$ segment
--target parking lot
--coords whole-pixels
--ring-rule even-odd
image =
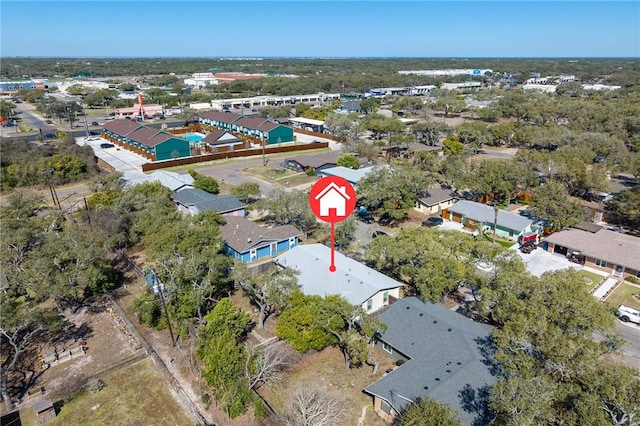
[[[107,148],[102,148],[101,145],[109,142],[99,137],[80,137],[76,139],[76,143],[81,146],[91,146],[96,156],[110,165],[117,171],[122,173],[124,178],[137,178],[145,176],[141,168],[143,164],[148,163],[147,159],[130,151],[115,146]]]

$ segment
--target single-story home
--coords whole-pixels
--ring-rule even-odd
[[[495,217],[495,211],[493,206],[488,205],[466,200],[460,200],[442,213],[442,217],[451,221],[460,223],[469,229],[474,229],[479,225],[483,232],[487,230],[493,230],[493,226]],[[534,222],[523,216],[502,210],[498,210],[496,235],[501,238],[516,241],[520,235],[527,233],[540,231],[535,227]]]
[[[143,177],[127,179],[125,182],[125,186],[134,186],[138,184],[150,182],[158,182],[169,189],[174,192],[184,188],[193,188],[194,178],[187,173],[183,174],[164,170],[157,170]]]
[[[317,174],[322,177],[331,176],[337,176],[342,178],[346,180],[353,185],[356,186],[358,181],[364,177],[376,167],[390,167],[386,165],[376,166],[366,167],[358,169],[351,169],[346,167],[340,166],[333,167],[320,170]]]
[[[448,209],[456,203],[457,199],[457,195],[452,190],[440,187],[436,187],[425,190],[421,197],[417,199],[414,208],[416,210],[427,215],[433,215],[437,214],[440,215],[444,210]]]
[[[200,189],[183,188],[177,191],[172,195],[172,199],[177,205],[180,212],[192,215],[195,215],[203,211],[212,210],[217,212],[224,216],[239,216],[244,217],[246,214],[246,204],[242,203],[234,195],[214,195]]]
[[[378,317],[387,327],[385,331],[376,335],[375,346],[384,354],[392,358],[399,366],[363,390],[373,397],[374,412],[391,424],[402,411],[419,398],[429,397],[447,405],[459,413],[463,425],[488,424],[489,413],[487,409],[486,392],[495,380],[492,371],[493,361],[490,357],[491,349],[491,326],[481,324],[450,310],[439,304],[425,303],[413,296],[395,302]]]
[[[604,229],[586,231],[582,229],[564,229],[549,236],[545,240],[549,252],[567,255],[567,253],[578,252],[585,257],[585,266],[607,272],[616,277],[634,276],[640,278],[640,238]]]
[[[258,261],[266,257],[275,256],[297,246],[302,233],[298,229],[291,225],[277,226],[270,227],[260,226],[244,217],[228,216],[225,219],[225,224],[220,226],[220,232],[224,240],[224,250],[235,259],[245,263]]]
[[[215,148],[228,147],[230,150],[242,148],[244,145],[244,141],[236,136],[227,132],[227,131],[220,129],[214,129],[205,136],[202,141],[208,145]]]
[[[330,272],[331,248],[321,244],[311,244],[309,245],[300,245],[277,257],[273,262],[283,268],[293,268],[300,272],[298,277],[301,289],[305,294],[322,296],[333,295],[341,295],[355,306],[360,306],[368,313],[374,312],[392,303],[400,297],[400,289],[403,284],[340,253],[334,252],[336,272]]]
[[[281,164],[282,166],[293,170],[299,172],[305,171],[309,169],[314,169],[317,173],[328,168],[336,167],[340,153],[335,151],[321,153],[310,155],[303,155],[286,158]]]

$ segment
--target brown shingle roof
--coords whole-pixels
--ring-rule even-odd
[[[139,128],[144,127],[144,126],[134,121],[127,119],[118,119],[107,122],[104,126],[104,129],[122,136],[125,136]]]
[[[232,123],[242,118],[243,116],[235,113],[218,111],[207,111],[200,114],[200,117],[214,121],[219,122],[228,123]]]
[[[268,122],[266,122],[256,128],[262,131],[267,132],[279,126],[280,126],[280,124],[267,121]]]
[[[262,247],[273,242],[280,241],[303,234],[298,229],[291,225],[278,226],[271,228],[260,226],[246,218],[233,216],[229,216],[225,218],[226,223],[220,227],[220,232],[227,245],[237,252],[242,253],[254,248]]]
[[[254,118],[245,117],[234,123],[236,124],[243,127],[251,129],[256,129],[267,121],[263,118]]]
[[[127,137],[139,143],[149,147],[153,147],[166,140],[172,136],[155,128],[143,127],[129,134]]]
[[[585,231],[577,229],[566,229],[550,235],[545,241],[582,252],[586,256],[603,260],[609,263],[620,265],[632,269],[636,271],[640,271],[640,238],[603,229],[595,233]]]
[[[202,141],[206,143],[212,145],[222,144],[236,142],[241,142],[242,140],[236,137],[221,129],[215,129],[208,133]],[[224,140],[220,140],[221,136],[222,137],[226,135],[231,136],[230,138],[225,138]]]

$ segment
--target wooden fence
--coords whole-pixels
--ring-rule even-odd
[[[240,158],[261,155],[263,152],[263,148],[252,148],[233,151],[207,154],[195,157],[188,157],[143,164],[142,171],[146,172],[166,168],[186,165],[217,160],[233,158]],[[298,144],[274,147],[264,147],[264,154],[282,153],[317,149],[328,148],[328,142],[317,142],[308,144]]]

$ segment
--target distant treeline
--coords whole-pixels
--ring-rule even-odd
[[[300,76],[307,86],[307,78],[313,78],[319,90],[361,91],[368,88],[392,85],[413,85],[430,84],[441,81],[455,81],[469,79],[465,76],[440,78],[432,78],[413,75],[403,76],[396,73],[401,70],[440,69],[458,68],[491,69],[495,72],[507,73],[524,82],[532,73],[539,73],[543,76],[566,74],[571,74],[587,80],[629,86],[640,81],[640,60],[634,58],[580,59],[544,58],[516,59],[475,58],[467,59],[425,58],[362,58],[340,59],[305,58],[286,58],[254,60],[240,60],[208,58],[26,58],[4,57],[0,59],[3,65],[0,74],[1,79],[16,79],[30,76],[34,78],[75,77],[113,78],[131,76],[167,75],[173,73],[180,76],[198,72],[230,72],[265,73],[274,76],[281,74],[294,74]],[[289,79],[285,79],[291,84],[296,85]]]

